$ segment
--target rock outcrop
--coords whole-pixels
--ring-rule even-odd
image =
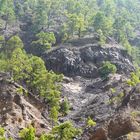
[[[140,99],[140,95],[139,97],[140,91],[140,85],[137,85],[137,87],[133,88],[125,98],[123,99],[122,104],[129,95],[129,99],[126,105],[127,106],[121,106],[118,108],[120,109],[115,111],[114,115],[110,116],[112,117],[106,121],[106,122],[99,126],[95,129],[90,130],[90,140],[128,140],[139,140],[140,138],[140,103],[139,105]],[[82,140],[86,140],[86,135],[85,138],[83,136]],[[89,132],[88,130],[87,132]]]
[[[0,124],[6,129],[7,135],[8,136],[13,137],[15,140],[18,139],[19,135],[18,136],[19,130],[20,130],[25,127],[26,127],[31,124],[37,129],[37,135],[40,135],[42,132],[46,132],[50,130],[49,123],[47,119],[48,115],[45,119],[42,115],[42,111],[43,112],[45,108],[45,104],[35,97],[35,96],[28,92],[23,88],[19,85],[11,80],[9,75],[5,73],[0,73]],[[21,91],[24,93],[26,93],[27,94],[22,94]],[[27,96],[25,95],[28,94]]]
[[[131,57],[129,56],[125,50],[118,48],[119,45],[115,45],[113,46],[109,45],[109,44],[104,47],[99,46],[101,45],[95,44],[94,45],[91,41],[92,44],[88,44],[84,46],[73,46],[73,43],[69,43],[52,50],[44,54],[43,59],[44,59],[46,63],[47,69],[52,70],[58,73],[62,73],[66,76],[80,76],[88,78],[97,78],[99,75],[98,71],[100,66],[102,65],[103,61],[109,61],[117,66],[118,72],[119,73],[124,74],[128,74],[134,70]]]

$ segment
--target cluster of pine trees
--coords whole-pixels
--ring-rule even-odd
[[[139,64],[140,62],[140,58],[136,55],[140,53],[139,49],[134,47],[129,41],[132,40],[136,37],[136,32],[139,31],[140,19],[140,0],[0,0],[0,71],[9,72],[13,78],[13,80],[19,83],[29,91],[46,99],[48,103],[48,109],[52,122],[53,130],[48,134],[43,134],[38,140],[70,140],[79,134],[79,130],[75,129],[70,122],[66,122],[57,126],[58,118],[59,115],[66,115],[69,108],[66,98],[63,102],[60,102],[61,96],[61,87],[60,83],[63,79],[63,75],[57,75],[52,71],[48,71],[45,66],[44,61],[39,57],[32,55],[35,54],[39,56],[53,45],[57,43],[58,39],[62,43],[68,40],[76,37],[80,38],[89,35],[93,36],[96,32],[100,37],[100,44],[102,45],[106,43],[109,38],[113,38],[117,42],[123,45],[130,55],[131,54]],[[20,137],[24,140],[36,140],[34,128],[30,127],[20,131]],[[20,28],[20,31],[15,35],[6,36],[6,33],[10,30],[16,27]],[[104,65],[105,68],[109,66],[109,71],[116,71],[116,68],[109,64]],[[1,127],[0,132],[0,138],[4,139],[4,131]],[[95,123],[90,120],[88,125],[95,125]],[[103,75],[109,72],[107,71],[102,71]],[[25,50],[26,47],[27,53]]]
[[[53,30],[58,31],[62,41],[65,41],[70,38],[77,36],[79,37],[96,32],[101,36],[101,42],[105,44],[107,37],[113,37],[118,43],[122,43],[123,46],[127,49],[129,53],[133,53],[129,41],[130,39],[134,38],[136,29],[139,28],[140,18],[139,12],[140,8],[140,4],[139,0],[93,0],[53,0],[20,0],[22,1],[14,0],[0,0],[0,27],[6,29],[9,24],[14,25],[18,24],[18,22],[26,23],[26,31],[34,34],[35,35],[39,33],[43,29],[49,30]]]
[[[80,131],[73,126],[71,122],[66,122],[62,124],[58,125],[58,116],[67,114],[69,110],[69,105],[67,99],[63,99],[65,100],[61,102],[61,87],[60,83],[63,79],[63,75],[61,74],[56,74],[52,71],[48,71],[45,66],[44,62],[40,57],[34,56],[30,54],[27,54],[23,48],[24,48],[24,46],[21,39],[17,36],[13,36],[8,40],[6,41],[3,36],[0,36],[1,41],[0,54],[0,71],[7,72],[12,76],[13,80],[17,82],[27,89],[28,92],[32,92],[36,97],[36,95],[42,97],[46,100],[48,107],[48,111],[50,115],[51,123],[53,129],[51,133],[49,134],[42,134],[39,140],[54,140],[56,135],[58,140],[67,139],[71,140],[74,136],[78,135]],[[19,136],[24,140],[33,140],[37,139],[35,135],[35,129],[31,126],[28,128],[26,128],[21,131]],[[3,128],[0,128],[0,139],[6,140],[6,139],[4,135],[5,132]],[[22,88],[20,91],[20,89],[16,91],[21,94],[22,92]],[[8,140],[12,140],[11,138]],[[67,133],[64,132],[67,131]]]
[[[26,50],[36,55],[40,56],[46,47],[46,45],[49,49],[51,45],[57,43],[55,41],[64,42],[72,38],[85,36],[86,35],[92,35],[97,32],[100,37],[100,41],[101,45],[105,44],[108,38],[109,37],[114,38],[115,41],[123,45],[130,55],[131,54],[136,62],[139,63],[140,58],[139,54],[140,50],[138,47],[132,46],[131,41],[136,37],[136,33],[139,31],[140,19],[139,10],[140,12],[140,1],[138,0],[77,0],[19,0],[0,0],[0,29],[5,31],[9,29],[8,26],[13,27],[20,26],[21,32],[25,32],[23,41],[26,42]],[[51,38],[48,42],[36,41],[36,39],[41,36],[44,40],[44,38]],[[53,33],[59,37],[55,40]],[[45,30],[45,34],[41,33]],[[52,31],[50,35],[50,31]]]

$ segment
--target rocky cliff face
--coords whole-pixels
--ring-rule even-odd
[[[118,73],[123,74],[129,74],[132,70],[133,72],[134,68],[132,64],[132,61],[130,57],[125,50],[118,48],[120,46],[116,45],[107,45],[104,47],[99,46],[101,45],[95,44],[94,45],[92,41],[91,43],[93,44],[89,44],[88,43],[84,46],[73,46],[73,44],[72,43],[66,44],[57,48],[52,51],[46,53],[43,57],[46,63],[47,68],[50,70],[52,69],[54,71],[59,73],[63,73],[64,75],[72,77],[73,76],[80,76],[90,78],[97,78],[99,75],[98,71],[104,60],[105,61],[109,61],[117,66],[118,70]]]
[[[24,89],[19,85],[11,80],[9,75],[5,73],[0,73],[0,124],[5,128],[7,132],[7,136],[10,136],[14,138],[14,139],[18,139],[19,135],[18,136],[19,130],[20,130],[25,127],[26,127],[31,124],[37,129],[37,135],[38,135],[44,131],[45,132],[50,130],[49,124],[47,118],[47,114],[45,119],[42,115],[42,113],[45,109],[45,104],[38,99],[30,93],[28,93],[27,92],[28,96],[24,95],[22,95],[21,91],[24,93],[26,93],[26,90]]]
[[[53,70],[58,73],[63,73],[66,77],[64,78],[62,91],[63,95],[67,97],[70,103],[71,107],[69,114],[62,119],[65,120],[69,119],[74,122],[76,126],[85,127],[86,121],[89,116],[97,122],[97,126],[92,128],[86,128],[80,140],[130,140],[139,140],[140,136],[139,129],[140,129],[139,118],[139,85],[135,88],[129,87],[126,82],[131,72],[135,70],[134,66],[133,66],[131,57],[117,44],[109,44],[104,47],[99,46],[97,43],[90,42],[83,46],[82,45],[78,46],[73,43],[69,43],[54,49],[46,53],[43,57],[49,70]],[[99,73],[99,69],[104,61],[109,61],[117,66],[117,73],[113,75],[110,75],[108,80],[101,80]],[[111,90],[114,89],[114,92]]]

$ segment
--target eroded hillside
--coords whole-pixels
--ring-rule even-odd
[[[94,43],[89,42],[85,45],[78,46],[78,47],[71,42],[57,48],[54,48],[43,55],[43,59],[45,60],[47,69],[55,71],[57,73],[63,73],[64,75],[62,86],[62,92],[61,99],[67,97],[68,101],[70,105],[70,109],[69,113],[65,116],[59,116],[59,122],[64,122],[70,120],[74,123],[76,128],[82,128],[83,130],[82,136],[77,138],[81,140],[119,140],[117,139],[124,140],[124,139],[129,140],[129,138],[139,140],[139,128],[140,130],[139,121],[139,85],[135,86],[130,86],[127,82],[130,78],[131,73],[135,71],[135,67],[133,66],[131,57],[127,54],[125,50],[121,48],[119,44],[106,44],[106,46],[102,47],[96,42]],[[7,130],[7,135],[11,136],[15,139],[18,139],[19,135],[19,131],[23,128],[31,124],[36,128],[38,137],[42,132],[49,132],[51,129],[51,125],[48,112],[47,113],[48,104],[38,96],[33,95],[32,93],[27,91],[18,84],[11,80],[11,77],[4,73],[0,74],[1,79],[0,83],[1,101],[1,123],[3,127]],[[105,61],[111,62],[112,64],[116,66],[117,70],[115,74],[110,74],[105,78],[101,77],[100,70],[102,66]],[[87,120],[89,117],[96,122],[96,126],[92,127],[87,126]],[[77,41],[75,39],[74,43]]]
[[[19,131],[24,128],[30,125],[31,123],[36,129],[37,135],[39,135],[43,132],[49,132],[51,128],[49,122],[47,114],[44,118],[43,113],[44,112],[45,112],[46,107],[45,103],[38,98],[36,97],[32,94],[26,91],[26,89],[25,89],[18,84],[13,81],[9,75],[9,74],[4,73],[0,73],[0,123],[6,130],[6,135],[9,136],[13,137],[14,139],[18,139],[19,137]]]
[[[140,43],[140,0],[0,0],[0,139],[5,140],[140,140],[140,117],[139,107],[140,77],[140,51],[139,47]]]
[[[87,118],[90,117],[97,122],[96,127],[86,128],[80,140],[105,140],[109,139],[114,140],[135,139],[139,140],[139,128],[140,130],[139,121],[139,84],[137,87],[129,86],[127,82],[130,77],[131,73],[135,71],[132,61],[131,57],[120,46],[116,44],[113,45],[109,44],[104,47],[102,47],[97,44],[91,44],[90,42],[85,45],[77,47],[70,43],[62,47],[61,46],[48,52],[49,53],[44,54],[44,59],[46,63],[48,69],[53,70],[58,73],[64,73],[65,77],[62,86],[62,92],[65,97],[66,95],[70,103],[71,109],[68,115],[60,120],[72,120],[77,127],[85,128],[86,126]],[[99,71],[104,61],[109,61],[114,64],[115,64],[117,68],[117,73],[109,75],[108,79],[102,79]]]

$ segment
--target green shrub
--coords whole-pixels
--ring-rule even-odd
[[[38,139],[41,140],[55,140],[55,136],[52,134],[42,134],[40,138]]]
[[[88,128],[89,127],[96,126],[96,122],[89,117],[88,116],[87,123]]]
[[[61,103],[60,108],[61,106],[60,111],[64,116],[68,114],[70,107],[70,106],[67,99],[63,99],[65,100]]]
[[[35,128],[34,128],[31,126],[27,127],[29,128],[24,128],[24,129],[20,131],[19,135],[22,140],[35,140]]]
[[[55,126],[52,130],[51,134],[53,134],[54,135],[56,140],[73,140],[73,138],[78,136],[83,132],[81,130],[73,126],[74,125],[70,122],[69,121],[65,122],[59,125],[60,126]]]
[[[110,88],[111,93],[114,94],[116,91],[114,88]]]
[[[14,140],[11,138],[6,138],[5,133],[5,129],[4,128],[0,126],[0,140]]]
[[[136,73],[132,72],[131,75],[130,79],[127,80],[127,84],[130,86],[135,86],[139,83],[140,83],[139,75]]]
[[[18,87],[16,91],[18,92],[16,93],[23,94],[23,87],[21,86],[19,87]]]
[[[100,74],[102,78],[107,78],[109,74],[111,74],[112,72],[112,74],[116,73],[117,69],[116,66],[108,61],[106,61],[106,63],[105,61],[99,71]]]

